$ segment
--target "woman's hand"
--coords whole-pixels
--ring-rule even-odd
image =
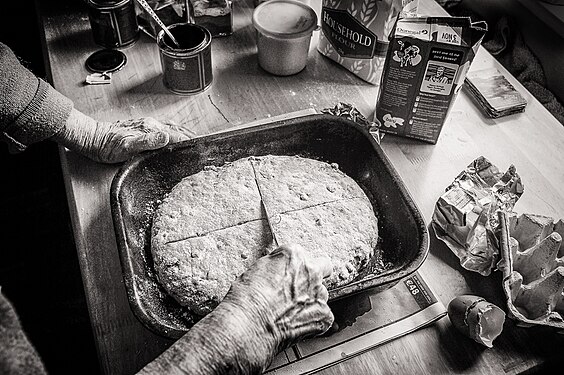
[[[247,319],[261,325],[266,334],[271,335],[277,346],[274,354],[301,339],[321,334],[328,330],[333,322],[334,317],[327,304],[328,294],[326,287],[322,283],[323,279],[331,274],[332,268],[329,258],[317,259],[311,259],[303,248],[297,245],[286,245],[278,248],[269,255],[261,258],[248,270],[235,281],[222,303],[222,307],[243,312]]]
[[[323,279],[331,274],[332,270],[329,258],[312,259],[302,247],[297,245],[286,245],[278,248],[270,254],[259,259],[233,283],[228,293],[218,307],[211,314],[215,326],[223,326],[232,350],[221,348],[220,353],[238,366],[236,373],[248,374],[261,373],[267,369],[276,354],[302,339],[324,333],[331,327],[334,317],[327,304],[328,291],[322,283]],[[218,324],[214,317],[219,317],[224,322]]]
[[[73,108],[65,127],[57,134],[53,138],[56,142],[93,160],[105,163],[117,163],[125,161],[137,154],[144,151],[159,149],[171,143],[182,141],[190,138],[185,129],[176,126],[162,123],[150,117],[123,121],[109,122],[98,122]]]
[[[301,246],[290,245],[281,247],[256,262],[232,284],[231,289],[221,303],[160,356],[142,370],[141,374],[260,374],[266,370],[277,353],[299,340],[324,333],[332,325],[334,317],[327,304],[328,292],[322,284],[323,278],[329,276],[332,269],[328,258],[312,260]]]

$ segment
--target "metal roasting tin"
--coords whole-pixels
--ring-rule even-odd
[[[346,285],[329,290],[329,302],[369,289],[386,290],[418,269],[428,255],[429,239],[427,226],[423,217],[393,166],[370,134],[355,122],[336,116],[324,114],[315,114],[237,130],[196,138],[142,154],[125,163],[116,174],[111,185],[111,209],[126,290],[132,311],[143,324],[156,333],[166,337],[179,338],[200,318],[177,303],[158,283],[153,265],[150,246],[152,217],[156,208],[168,192],[185,177],[198,172],[208,165],[220,166],[243,157],[267,155],[297,155],[338,164],[340,169],[359,184],[372,202],[377,218],[384,262],[390,265],[383,271],[376,271],[375,264],[369,263],[356,280]]]

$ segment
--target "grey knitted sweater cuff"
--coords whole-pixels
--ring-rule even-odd
[[[0,100],[0,138],[6,141],[11,149],[22,151],[30,144],[52,137],[64,127],[73,107],[72,101],[58,92],[46,82],[36,76],[24,67],[15,56],[5,45],[0,45],[0,60],[1,64],[0,69],[0,87],[6,96]]]
[[[65,125],[68,117],[73,107],[71,102],[53,89],[49,84],[38,78],[39,83],[36,94],[25,110],[17,119],[14,123],[5,130],[5,134],[19,151],[23,151],[27,146],[34,143],[51,137],[62,129]]]

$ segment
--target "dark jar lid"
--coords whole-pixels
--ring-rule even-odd
[[[178,23],[167,26],[168,29],[179,43],[181,48],[176,47],[170,38],[162,28],[157,35],[157,44],[161,51],[166,54],[170,54],[175,56],[186,55],[194,55],[207,47],[211,44],[212,38],[211,34],[207,28],[199,25],[188,23]]]
[[[107,72],[114,72],[119,70],[125,66],[127,59],[124,53],[120,51],[112,49],[103,49],[93,53],[93,54],[88,57],[85,63],[87,69],[92,72],[102,73]]]
[[[98,8],[116,8],[128,3],[132,2],[134,0],[87,0],[88,4],[91,6]]]

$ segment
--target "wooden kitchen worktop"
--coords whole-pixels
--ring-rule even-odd
[[[213,39],[212,51],[214,81],[211,88],[195,96],[173,95],[162,86],[158,49],[152,39],[144,34],[134,45],[123,50],[128,60],[127,65],[113,76],[111,85],[90,86],[83,83],[87,74],[84,64],[86,58],[99,48],[93,42],[84,3],[67,1],[68,5],[40,3],[40,15],[45,38],[44,43],[51,81],[56,88],[74,101],[76,108],[99,120],[107,121],[147,116],[173,121],[199,135],[226,130],[251,122],[306,109],[320,110],[342,102],[351,103],[370,119],[373,115],[378,87],[367,84],[316,51],[318,31],[314,32],[307,68],[297,76],[275,77],[261,70],[257,65],[255,33],[251,23],[252,0],[234,1],[234,34],[228,37]],[[525,184],[525,192],[514,209],[520,213],[535,213],[564,219],[564,127],[529,93],[495,61],[482,47],[472,65],[472,69],[497,66],[529,101],[526,112],[495,120],[485,118],[463,90],[458,97],[436,145],[390,136],[384,138],[382,148],[400,175],[429,224],[436,200],[462,169],[477,157],[483,155],[503,170],[513,163]],[[132,374],[165,350],[173,341],[154,334],[136,319],[129,305],[124,285],[110,208],[110,185],[119,166],[98,164],[65,149],[61,149],[62,164],[80,266],[101,367],[106,374]],[[463,337],[443,318],[436,323],[324,370],[323,374],[429,373],[465,373],[494,374],[522,372],[562,355],[564,338],[548,328],[521,328],[507,320],[503,333],[490,350]],[[455,296],[467,293],[482,295],[494,302],[503,303],[499,274],[487,278],[462,270],[456,258],[445,245],[435,239],[431,230],[430,255],[419,270],[445,305]],[[420,0],[421,13],[431,15],[445,14],[433,0]]]

